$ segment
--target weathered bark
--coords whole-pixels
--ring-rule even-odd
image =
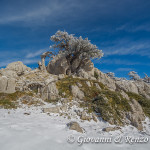
[[[45,57],[42,57],[41,55],[41,61],[42,63],[41,70],[44,71],[46,70],[45,63]]]
[[[70,54],[67,56],[66,57],[69,67],[66,72],[67,75],[71,75],[69,74],[74,73],[74,70],[72,68],[72,64],[75,63],[73,62],[77,60],[82,61],[79,59],[80,53],[81,52],[75,52],[77,53],[72,54],[74,55]]]
[[[53,53],[51,52],[46,52],[42,54],[41,57],[41,64],[40,68],[42,71],[46,71],[45,60],[46,57],[51,57],[49,56],[50,54],[53,55]]]

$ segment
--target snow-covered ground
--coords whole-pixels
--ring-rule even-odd
[[[82,134],[72,130],[69,130],[66,126],[67,123],[71,121],[61,116],[61,117],[55,114],[51,115],[51,116],[46,114],[42,112],[40,107],[34,107],[30,108],[19,108],[16,110],[10,110],[0,109],[0,150],[71,150],[77,150],[75,149],[84,150],[101,150],[99,149],[108,150],[116,150],[120,149],[125,150],[150,150],[150,141],[145,143],[140,143],[129,144],[124,141],[125,137],[129,136],[134,137],[142,137],[147,138],[146,137],[150,139],[149,132],[150,134],[149,123],[149,119],[146,120],[147,124],[145,124],[146,129],[144,130],[147,132],[139,132],[134,128],[132,126],[128,126],[121,129],[121,131],[116,131],[107,133],[102,131],[102,128],[106,127],[108,124],[101,121],[96,123],[95,121],[90,122],[84,121],[86,122],[79,122],[80,126],[85,129],[85,133]],[[93,138],[91,137],[100,138],[112,138],[112,143],[85,143],[79,146],[79,142],[80,142],[86,137]],[[118,137],[122,136],[123,143],[119,144],[115,143],[114,139]],[[75,142],[71,143],[68,143],[67,140],[71,135],[75,137]],[[30,115],[24,114],[25,113],[30,113]]]

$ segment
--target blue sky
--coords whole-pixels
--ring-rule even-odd
[[[49,50],[49,46],[51,45],[50,36],[54,34],[58,30],[65,30],[69,33],[78,36],[88,37],[92,43],[97,45],[104,53],[104,57],[99,60],[94,60],[95,67],[99,68],[102,72],[115,72],[117,77],[127,77],[128,72],[133,70],[139,73],[142,78],[146,72],[150,77],[150,1],[148,0],[52,0],[0,0],[0,67],[4,67],[9,63],[16,61],[23,61],[27,65],[33,68],[37,67],[37,63],[40,58],[40,54],[45,51]]]

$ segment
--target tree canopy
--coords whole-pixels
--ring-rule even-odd
[[[140,80],[140,76],[136,73],[138,72],[132,71],[131,70],[128,74],[131,80]]]
[[[88,38],[83,39],[80,35],[80,37],[76,37],[72,34],[68,34],[67,32],[63,31],[58,31],[50,38],[54,43],[54,45],[50,46],[56,50],[58,50],[58,54],[63,54],[66,58],[69,65],[70,66],[72,65],[74,61],[78,60],[80,63],[78,67],[79,68],[80,68],[80,64],[85,60],[88,59],[92,59],[96,58],[100,59],[103,55],[103,54],[102,50],[98,49],[98,47],[97,46],[92,44]],[[72,73],[71,66],[70,68],[70,69]]]
[[[88,38],[83,39],[81,36],[79,38],[74,36],[73,34],[68,34],[67,32],[63,31],[58,31],[54,34],[56,35],[51,36],[51,40],[56,43],[52,46],[52,47],[59,50],[59,52],[63,53],[67,55],[71,55],[72,57],[77,56],[81,58],[85,58],[83,57],[90,58],[101,58],[103,55],[102,50],[99,50],[97,46],[92,44],[91,43],[89,39],[88,41]]]

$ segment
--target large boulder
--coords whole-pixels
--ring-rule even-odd
[[[14,78],[7,78],[6,76],[2,76],[1,78],[0,76],[0,93],[14,93],[15,92],[16,82]]]
[[[63,56],[57,55],[54,59],[50,61],[47,67],[47,71],[52,74],[58,75],[61,74],[66,74],[66,72],[69,66],[68,65],[66,58]]]

